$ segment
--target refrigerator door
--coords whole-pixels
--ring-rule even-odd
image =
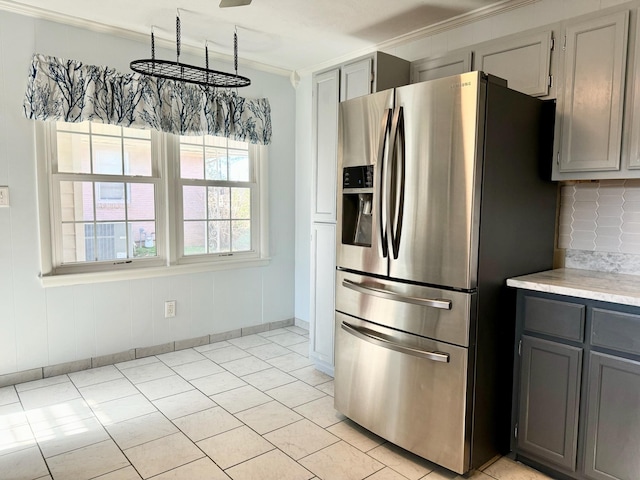
[[[388,164],[387,156],[393,104],[393,89],[342,102],[339,109],[338,155],[337,242],[336,259],[338,267],[384,275],[388,273],[387,229],[386,210],[381,208],[384,197],[381,183],[383,179],[382,173]]]
[[[429,284],[471,289],[476,286],[478,226],[483,142],[483,123],[486,86],[478,71],[403,87],[397,89],[395,103],[398,118],[393,120],[391,142],[393,150],[390,182],[392,186],[390,199],[392,250],[389,277]]]

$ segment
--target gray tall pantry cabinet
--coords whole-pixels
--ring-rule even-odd
[[[523,290],[518,290],[517,306],[516,350],[512,447],[519,459],[558,478],[605,480],[636,480],[640,478],[640,308],[630,306]]]
[[[312,105],[313,125],[312,151],[311,252],[310,307],[310,357],[318,369],[333,375],[334,358],[333,345],[334,341],[335,289],[336,198],[337,172],[338,106],[341,101],[403,85],[409,84],[409,62],[381,52],[376,52],[314,74],[312,81],[313,101]]]

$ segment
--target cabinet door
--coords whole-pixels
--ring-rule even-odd
[[[416,83],[468,72],[471,71],[472,51],[467,51],[435,58],[428,58],[416,61],[411,63],[411,83]]]
[[[475,49],[474,70],[479,70],[506,79],[510,88],[534,96],[545,96],[549,94],[552,32],[550,30],[534,34],[509,37],[485,44]]]
[[[311,294],[310,353],[312,358],[320,368],[332,374],[334,362],[334,327],[335,305],[335,257],[336,229],[334,224],[312,224],[312,250],[311,254],[312,262]]]
[[[524,452],[528,452],[549,463],[561,466],[575,472],[576,465],[579,401],[582,349],[523,335],[522,340],[521,382],[517,440],[518,448]]]
[[[620,358],[598,353],[591,353],[590,358],[588,392],[585,461],[584,471],[589,478],[600,480],[638,480],[640,472],[640,362]]]
[[[633,67],[633,72],[630,76],[630,90],[632,103],[628,117],[630,125],[630,146],[627,167],[631,170],[640,169],[640,24],[636,21],[635,32],[635,47]],[[637,19],[640,12],[640,8],[635,13]],[[634,173],[639,174],[636,170]]]
[[[629,12],[623,11],[567,26],[564,77],[562,84],[561,131],[561,149],[558,168],[560,172],[601,171],[618,170],[620,166],[622,124]]]
[[[372,93],[373,77],[373,57],[368,57],[352,63],[342,66],[341,78],[340,101],[347,100]]]
[[[313,82],[313,130],[314,134],[313,143],[313,188],[312,209],[314,221],[335,222],[336,218],[336,196],[337,140],[339,89],[339,68],[314,76]]]

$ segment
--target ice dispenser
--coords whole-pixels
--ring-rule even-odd
[[[349,167],[343,168],[342,235],[342,243],[361,246],[371,247],[372,227],[373,192],[373,165]]]

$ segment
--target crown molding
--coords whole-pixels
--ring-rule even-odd
[[[94,32],[108,34],[144,43],[150,42],[150,35],[85,19],[40,8],[16,3],[10,0],[0,0],[0,10],[40,19],[89,30]],[[239,63],[245,67],[282,76],[288,77],[293,73],[289,70],[245,59],[239,58]],[[202,55],[203,47],[181,42],[182,52],[198,56]],[[164,48],[170,50],[175,48],[175,42],[155,36],[156,47]],[[210,51],[210,57],[233,64],[233,56]]]
[[[539,2],[541,0],[503,0],[501,2],[474,10],[428,26],[407,33],[376,45],[369,47],[360,50],[313,66],[298,70],[298,74],[304,75],[319,71],[351,60],[355,58],[369,54],[375,51],[391,49],[430,36],[460,27],[471,23],[477,21],[504,13],[531,4]]]

